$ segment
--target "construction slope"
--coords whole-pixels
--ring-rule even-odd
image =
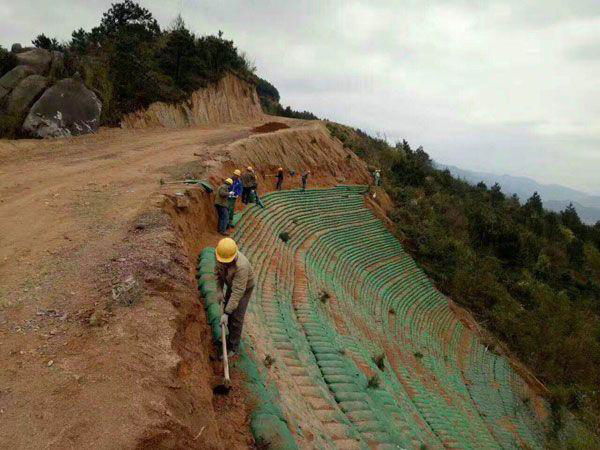
[[[264,115],[254,86],[248,82],[232,74],[227,74],[217,82],[193,92],[187,100],[174,104],[169,104],[162,102],[156,102],[146,108],[127,115],[120,121],[123,128],[134,129],[158,127],[173,128],[180,128],[193,126],[226,123],[247,123],[263,119]]]
[[[407,253],[365,205],[365,186],[341,186],[330,189],[286,191],[265,196],[265,208],[252,207],[245,211],[234,233],[243,251],[254,265],[258,280],[255,296],[250,306],[245,332],[246,353],[241,367],[251,371],[258,405],[266,404],[268,413],[254,418],[253,425],[257,440],[272,441],[275,425],[279,438],[274,447],[327,448],[542,448],[544,431],[532,405],[540,401],[504,358],[489,351],[452,312],[445,297],[437,291]],[[209,249],[200,255],[199,285],[206,299],[212,298],[214,287],[209,268],[215,259]],[[208,307],[209,320],[216,321],[219,312]],[[284,231],[291,237],[285,242]]]

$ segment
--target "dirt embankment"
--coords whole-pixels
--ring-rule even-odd
[[[203,309],[197,295],[194,276],[196,256],[200,248],[218,242],[211,197],[199,188],[159,184],[160,179],[170,180],[188,177],[207,178],[216,183],[235,168],[251,165],[258,170],[262,193],[274,187],[273,171],[279,165],[297,172],[309,167],[315,175],[309,181],[310,186],[331,186],[338,183],[365,183],[369,176],[361,161],[329,136],[324,126],[277,118],[293,127],[265,134],[251,134],[260,121],[242,125],[179,129],[103,130],[96,135],[45,141],[0,141],[0,216],[8,219],[0,221],[0,448],[159,448],[246,448],[252,441],[246,420],[251,406],[244,394],[239,371],[234,370],[234,394],[227,398],[213,398],[211,388],[220,366],[209,358],[213,348]],[[283,188],[299,187],[300,176],[287,176]]]
[[[188,100],[175,104],[169,104],[161,102],[153,103],[146,109],[129,114],[122,119],[121,124],[122,128],[148,128],[155,127],[178,128],[200,125],[211,125],[227,123],[250,123],[263,119],[264,115],[261,108],[259,98],[253,85],[229,73],[216,83],[192,93]]]

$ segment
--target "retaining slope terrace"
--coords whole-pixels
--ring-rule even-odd
[[[278,406],[299,447],[328,448],[463,448],[468,449],[519,448],[542,448],[544,428],[530,407],[525,383],[513,370],[506,359],[486,350],[473,333],[457,319],[448,306],[448,301],[431,283],[397,241],[364,204],[365,186],[339,186],[332,189],[283,191],[264,196],[265,209],[254,206],[247,208],[238,222],[234,236],[255,268],[257,280],[256,292],[250,306],[245,345],[262,355],[269,354],[276,362],[264,375],[279,391]],[[291,236],[286,243],[278,236],[285,231]]]

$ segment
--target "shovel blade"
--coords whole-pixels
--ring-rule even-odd
[[[230,391],[232,386],[228,383],[223,383],[218,385],[213,388],[213,393],[217,395],[227,395]]]

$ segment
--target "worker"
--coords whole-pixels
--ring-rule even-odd
[[[222,185],[217,189],[215,197],[215,207],[217,211],[217,215],[218,219],[217,222],[218,232],[223,235],[227,235],[227,227],[229,220],[228,200],[230,187],[233,185],[233,181],[230,177],[224,180]]]
[[[228,351],[228,357],[233,357],[238,350],[246,311],[254,286],[254,276],[253,269],[249,261],[239,250],[235,241],[230,238],[224,238],[219,241],[216,248],[216,261],[215,272],[217,284],[217,295],[223,311],[220,322],[228,327],[227,345]]]
[[[311,171],[309,170],[307,170],[303,172],[301,177],[302,185],[302,189],[303,191],[306,190],[307,181],[311,173]]]
[[[229,190],[228,205],[228,228],[234,228],[233,220],[234,220],[235,205],[238,197],[242,195],[243,191],[243,186],[240,178],[241,176],[241,171],[238,169],[234,170],[232,178],[233,182]]]
[[[277,178],[276,186],[276,190],[280,190],[283,188],[282,187],[284,176],[283,168],[281,167],[280,166],[277,170],[277,174],[275,176],[276,180]]]
[[[381,185],[381,173],[380,169],[376,169],[373,174],[374,178],[374,185],[378,187],[379,186]]]
[[[250,198],[253,191],[257,189],[257,181],[256,176],[252,167],[248,166],[241,178],[242,183],[243,187],[242,196],[242,203],[247,204],[251,202]]]

